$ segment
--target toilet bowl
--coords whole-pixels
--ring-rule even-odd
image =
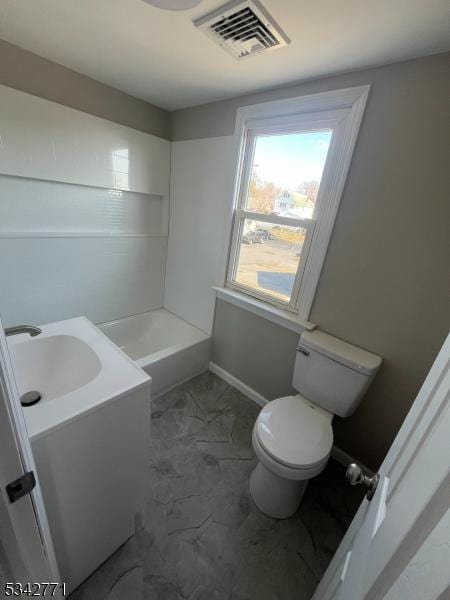
[[[325,467],[329,457],[333,443],[333,434],[331,426],[332,414],[316,406],[300,395],[280,398],[268,403],[259,414],[252,433],[252,444],[259,462],[250,477],[250,491],[252,498],[259,509],[269,516],[279,519],[287,518],[296,512],[303,496],[309,479],[319,474]]]
[[[345,418],[354,412],[381,364],[381,358],[318,330],[304,332],[301,336],[296,358],[292,384],[300,394],[278,398],[270,402],[261,410],[254,427],[252,437],[253,447],[259,462],[251,474],[249,483],[251,496],[260,510],[269,516],[280,519],[290,517],[299,506],[309,479],[319,474],[326,466],[333,444],[333,434],[331,422],[335,414]]]

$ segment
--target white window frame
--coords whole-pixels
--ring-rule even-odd
[[[238,109],[234,140],[236,161],[232,216],[232,229],[226,280],[226,287],[288,312],[295,312],[299,320],[307,322],[324,261],[366,104],[370,86],[356,87],[245,107]],[[294,219],[273,215],[265,215],[245,209],[252,169],[255,140],[258,135],[316,131],[325,129],[333,131],[312,219]],[[290,301],[288,304],[236,282],[235,278],[244,218],[305,228],[306,235]]]

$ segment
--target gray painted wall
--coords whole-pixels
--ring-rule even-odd
[[[408,79],[413,88],[420,71],[423,84],[441,78],[442,89],[448,92],[448,77],[443,76],[450,63],[450,53],[446,53],[381,67],[352,72],[344,74],[281,86],[257,93],[245,95],[230,99],[178,110],[171,112],[171,140],[196,139],[227,135],[232,135],[234,131],[236,112],[238,107],[302,95],[360,85],[373,84],[372,96],[384,93],[384,100],[389,99],[389,90],[391,86],[399,91],[404,87],[399,79],[407,84]]]
[[[291,382],[299,337],[296,333],[225,301],[217,299],[216,304],[213,338],[212,361],[217,364],[254,389],[258,391],[268,399],[272,399],[293,393]]]
[[[111,121],[167,139],[170,137],[170,114],[164,110],[76,72],[0,39],[0,84],[8,86],[82,111]]]
[[[450,320],[448,273],[450,206],[448,192],[448,110],[450,53],[286,88],[259,95],[177,112],[174,116],[174,135],[177,139],[189,136],[230,134],[237,105],[371,82],[372,89],[310,318],[323,330],[384,357],[384,365],[356,413],[351,418],[335,420],[336,445],[375,469],[383,458],[405,416],[448,332]],[[217,302],[212,360],[268,398],[289,394],[296,338],[292,333],[234,306]]]

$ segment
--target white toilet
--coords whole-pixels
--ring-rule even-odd
[[[333,444],[333,434],[331,422],[335,414],[345,418],[354,412],[380,366],[382,358],[317,330],[301,334],[294,370],[293,386],[300,394],[276,399],[270,402],[261,410],[254,427],[252,437],[253,447],[259,461],[250,478],[250,493],[255,503],[261,511],[272,517],[281,519],[289,517],[297,510],[309,479],[320,473],[326,466]]]

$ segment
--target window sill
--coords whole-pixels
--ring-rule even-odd
[[[316,325],[308,321],[302,320],[296,315],[287,311],[280,309],[258,300],[244,294],[228,288],[214,286],[213,288],[218,298],[248,311],[299,334],[306,330],[310,331],[315,329]]]

